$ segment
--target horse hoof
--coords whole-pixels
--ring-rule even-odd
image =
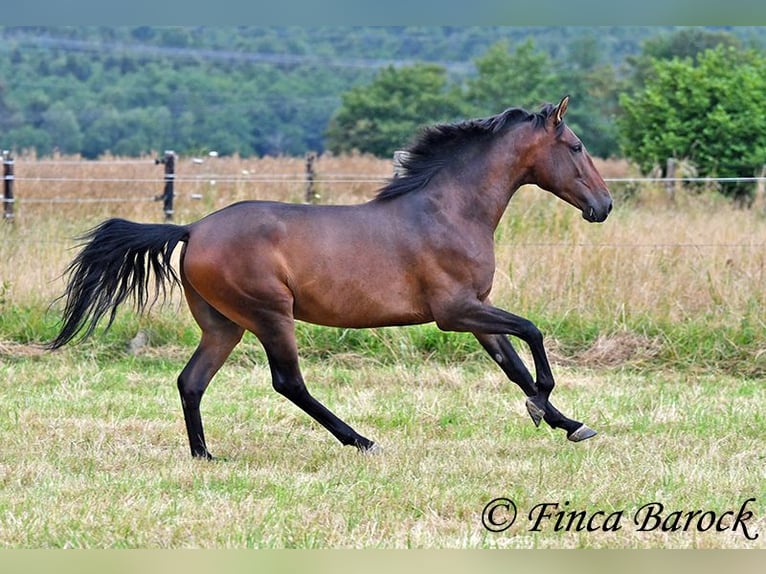
[[[526,408],[536,427],[539,427],[545,413],[545,411],[528,398],[526,401]]]
[[[195,460],[199,460],[214,461],[218,460],[218,458],[212,455],[207,451],[202,452],[193,452],[191,457]]]
[[[373,443],[367,447],[359,447],[359,451],[363,454],[368,455],[377,455],[382,453],[382,449],[377,443]]]
[[[598,433],[583,424],[571,433],[567,435],[568,440],[575,442],[579,442],[595,436]]]

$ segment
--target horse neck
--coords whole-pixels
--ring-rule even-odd
[[[445,201],[452,201],[461,217],[475,221],[482,221],[494,232],[502,217],[512,196],[521,185],[529,182],[529,157],[532,147],[526,143],[528,138],[517,132],[524,128],[515,128],[489,143],[487,148],[479,150],[470,161],[458,162],[444,180],[443,185],[438,187]]]

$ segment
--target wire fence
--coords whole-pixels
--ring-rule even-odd
[[[4,152],[4,163],[8,169],[4,175],[4,188],[3,203],[12,205],[19,201],[26,205],[63,203],[78,204],[140,202],[167,200],[177,195],[175,186],[185,184],[189,187],[232,184],[236,185],[257,184],[286,184],[306,187],[305,200],[315,202],[318,198],[311,188],[319,185],[326,186],[361,184],[384,185],[387,176],[362,176],[358,173],[323,173],[318,177],[313,166],[313,159],[307,158],[306,169],[285,173],[274,173],[262,174],[245,171],[235,174],[208,170],[201,173],[176,173],[175,168],[176,155],[171,151],[153,162],[171,166],[164,174],[148,175],[150,162],[143,160],[99,160],[94,162],[56,159],[33,160],[34,169],[38,171],[52,166],[58,173],[70,167],[79,168],[87,165],[89,172],[96,168],[108,170],[111,166],[141,168],[147,175],[130,176],[56,175],[30,175],[20,174],[15,171],[16,162],[10,156],[8,152]],[[102,184],[122,186],[122,191],[132,195],[87,197],[87,188]],[[145,186],[161,190],[160,195],[142,196],[135,193],[136,186]],[[170,180],[173,184],[172,196],[166,187]],[[203,160],[194,158],[191,165],[202,164]],[[199,194],[189,193],[190,199],[200,199]],[[54,192],[49,192],[51,184],[57,184]],[[67,197],[62,197],[61,190],[66,190]],[[13,214],[6,217],[13,220]]]
[[[3,203],[5,220],[12,223],[16,216],[14,206],[20,203],[33,209],[38,206],[147,203],[161,202],[166,220],[172,220],[174,211],[173,202],[177,195],[189,200],[203,200],[201,189],[224,185],[245,186],[252,184],[264,186],[287,185],[303,189],[302,198],[305,202],[319,202],[318,187],[330,195],[342,186],[357,185],[380,187],[396,175],[396,162],[391,167],[390,173],[377,172],[371,175],[341,171],[317,173],[313,155],[307,155],[304,163],[295,160],[292,171],[261,173],[241,169],[236,173],[216,170],[214,158],[191,158],[181,173],[176,173],[177,157],[171,150],[158,159],[105,159],[94,161],[71,159],[35,159],[28,162],[39,172],[53,167],[57,174],[31,175],[20,167],[8,151],[3,153],[4,177]],[[648,241],[631,243],[578,243],[541,241],[502,245],[527,248],[558,248],[579,249],[583,248],[634,249],[714,249],[718,248],[763,249],[763,243],[721,243],[711,242],[665,243]],[[747,183],[756,185],[755,198],[763,198],[766,176],[742,177],[689,177],[606,177],[605,181],[612,186],[637,186],[655,184],[657,189],[671,194],[680,186],[687,184],[717,185],[735,183]],[[113,167],[132,168],[135,175],[91,175],[95,168],[107,172]],[[91,186],[112,185],[114,195],[89,196],[86,190]],[[88,175],[61,175],[68,168],[80,168],[87,165]],[[63,242],[71,239],[25,238],[29,242]],[[156,167],[160,163],[165,167],[162,172]],[[55,185],[55,189],[42,191]]]

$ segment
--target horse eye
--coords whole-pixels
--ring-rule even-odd
[[[580,153],[581,152],[583,148],[581,143],[575,143],[577,144],[573,144],[571,147],[572,152],[576,153]]]

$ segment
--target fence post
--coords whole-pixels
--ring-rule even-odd
[[[409,156],[409,152],[402,150],[394,151],[393,158],[393,174],[395,178],[405,175],[406,171],[404,163]]]
[[[671,180],[674,180],[676,176],[677,161],[673,158],[668,158],[666,166],[666,177],[668,181],[666,183],[666,191],[669,198],[671,202],[675,202],[675,192],[677,188],[677,182]]]
[[[307,183],[306,181],[305,201],[308,203],[315,203],[320,197],[314,188],[314,179],[315,177],[314,162],[317,156],[313,153],[306,153],[306,175]]]
[[[3,196],[4,210],[4,220],[7,222],[13,222],[14,218],[14,182],[15,178],[14,171],[14,160],[9,150],[3,150],[2,154],[3,162],[4,184]]]
[[[154,197],[156,201],[163,201],[163,208],[166,221],[172,220],[174,211],[173,209],[175,170],[175,153],[171,150],[166,150],[163,157],[155,160],[155,164],[164,164],[164,187],[162,195]]]

